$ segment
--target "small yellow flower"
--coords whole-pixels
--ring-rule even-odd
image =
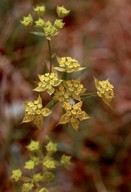
[[[44,171],[43,175],[44,183],[49,183],[54,182],[55,178],[55,176],[52,172],[48,171]]]
[[[24,183],[22,186],[22,192],[31,192],[33,187],[34,187],[34,184],[30,183]]]
[[[80,123],[80,121],[91,118],[86,114],[86,112],[81,110],[81,109],[83,102],[81,101],[75,104],[73,101],[69,103],[64,102],[63,106],[66,112],[61,118],[59,124],[65,124],[69,122],[70,122],[75,130],[77,130]]]
[[[52,142],[51,140],[45,147],[48,152],[56,152],[57,150],[57,144]]]
[[[13,169],[11,178],[15,180],[16,182],[21,178],[22,174],[21,170],[19,169],[15,170],[14,171]]]
[[[64,26],[63,20],[61,19],[56,19],[54,23],[54,26],[59,29],[63,28]]]
[[[54,169],[56,166],[54,160],[52,160],[52,158],[48,156],[46,156],[43,162],[43,166],[49,169]]]
[[[62,161],[60,161],[63,166],[67,168],[71,165],[71,156],[63,155],[62,154],[61,160]]]
[[[36,27],[39,28],[43,28],[44,24],[44,20],[40,18],[36,21],[35,20]]]
[[[55,90],[54,87],[58,86],[62,81],[63,80],[59,80],[57,74],[55,73],[47,73],[43,75],[38,75],[38,76],[40,80],[39,84],[38,82],[38,88],[37,86],[34,90],[38,92],[44,91],[48,90],[47,91],[49,95],[53,94]]]
[[[94,77],[95,85],[96,87],[98,91],[97,90],[97,95],[102,98],[103,102],[104,101],[108,106],[109,104],[114,97],[114,90],[113,92],[114,86],[107,80],[99,81],[95,78]]]
[[[58,34],[58,29],[54,26],[56,25],[54,25],[49,21],[45,22],[45,23],[43,28],[45,36],[48,38],[52,36],[54,36]]]
[[[74,59],[70,57],[63,57],[61,58],[57,57],[57,60],[59,64],[59,67],[57,67],[53,68],[57,70],[57,71],[70,73],[80,71],[86,68],[81,68],[80,65],[77,60]]]
[[[81,84],[80,80],[69,80],[67,81],[63,81],[58,88],[58,90],[56,90],[53,98],[56,99],[58,99],[61,103],[66,102],[68,102],[73,99],[80,101],[81,100],[80,95],[86,91],[86,90],[83,85],[84,84]]]
[[[43,188],[38,191],[40,192],[49,192],[47,188]]]
[[[43,117],[50,115],[51,111],[47,108],[42,108],[42,100],[40,96],[39,95],[38,99],[33,102],[29,101],[31,102],[26,102],[25,105],[25,115],[23,119],[22,123],[25,123],[33,121],[34,124],[38,126],[38,128],[42,128],[43,124],[43,118],[41,117],[45,116]]]
[[[35,165],[34,161],[30,160],[26,162],[25,165],[25,169],[31,170],[34,169]]]
[[[34,10],[39,16],[43,16],[45,12],[46,9],[44,5],[42,6],[36,6],[34,9]]]
[[[31,151],[35,151],[39,150],[40,146],[40,145],[39,141],[35,141],[33,139],[27,147],[27,149]]]
[[[23,20],[21,22],[23,25],[27,27],[27,26],[31,26],[33,23],[33,19],[30,13],[27,17],[23,17]]]
[[[34,183],[39,182],[43,180],[43,176],[39,173],[33,175],[33,181],[36,182]]]
[[[61,18],[63,18],[67,16],[70,12],[70,10],[68,10],[65,8],[63,7],[65,6],[57,6],[57,9],[56,9],[58,17]]]

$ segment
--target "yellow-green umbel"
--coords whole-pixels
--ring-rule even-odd
[[[62,103],[64,102],[68,102],[72,99],[74,99],[80,101],[81,99],[80,95],[86,91],[86,90],[83,85],[80,81],[81,80],[70,80],[66,81],[63,81],[55,92],[54,97],[52,98],[57,99]]]
[[[80,71],[86,68],[79,67],[81,66],[80,65],[78,61],[70,57],[60,57],[62,58],[57,57],[57,60],[59,64],[59,67],[54,67],[54,69],[61,72],[65,72],[70,73]]]
[[[61,18],[63,18],[67,16],[70,12],[70,10],[68,10],[63,6],[57,6],[57,9],[56,9],[58,17]]]
[[[38,82],[38,88],[37,86],[34,90],[38,92],[47,91],[48,93],[48,94],[52,95],[54,93],[55,89],[54,87],[57,87],[62,81],[63,80],[59,80],[57,74],[55,73],[46,73],[43,75],[38,75],[38,76],[40,80],[40,82]]]
[[[97,95],[102,98],[103,102],[104,101],[108,106],[109,104],[114,97],[114,90],[113,92],[114,86],[108,81],[110,80],[106,80],[100,81],[95,78],[94,78],[96,89],[97,87]]]
[[[77,130],[80,123],[80,121],[91,118],[86,114],[86,112],[81,110],[81,109],[83,102],[81,101],[75,104],[72,104],[64,102],[63,106],[66,112],[63,116],[62,114],[61,120],[60,118],[59,124],[65,124],[69,122],[70,124],[71,122],[71,124],[75,130]]]
[[[27,102],[25,102],[25,113],[22,123],[25,123],[33,121],[33,123],[37,125],[39,127],[37,128],[42,128],[43,124],[43,115],[44,117],[49,115],[51,114],[51,110],[49,110],[49,109],[45,107],[44,109],[42,106],[42,100],[40,96],[38,96],[38,99],[32,102],[33,101]]]
[[[26,27],[31,26],[33,23],[33,19],[30,13],[27,17],[23,17],[23,20],[20,22]]]

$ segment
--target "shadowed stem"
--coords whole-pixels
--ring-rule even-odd
[[[47,39],[49,52],[50,65],[49,73],[50,72],[51,74],[52,68],[52,60],[51,49],[50,40]]]

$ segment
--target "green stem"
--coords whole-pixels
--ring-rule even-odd
[[[84,99],[89,98],[87,97],[97,96],[97,93],[93,92],[95,93],[85,93],[81,95],[81,98]]]
[[[50,72],[51,74],[52,68],[52,58],[51,49],[50,40],[47,39],[49,52],[50,65],[49,73]]]

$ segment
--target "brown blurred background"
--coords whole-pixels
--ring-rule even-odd
[[[20,191],[19,185],[14,186],[10,179],[11,170],[16,169],[23,166],[25,160],[29,155],[25,147],[29,143],[30,139],[39,139],[41,134],[33,124],[20,124],[24,114],[23,102],[37,97],[36,93],[31,90],[36,86],[37,79],[37,74],[42,74],[48,64],[48,50],[46,40],[31,34],[20,22],[23,16],[28,14],[37,3],[44,2],[46,6],[46,18],[56,19],[56,14],[55,9],[57,5],[63,5],[72,11],[65,20],[65,26],[58,36],[53,38],[51,44],[52,52],[60,56],[70,56],[78,60],[82,66],[86,66],[87,70],[72,77],[76,79],[79,75],[88,92],[94,92],[95,88],[93,80],[93,76],[100,80],[107,79],[114,84],[115,90],[115,98],[111,105],[112,109],[108,108],[98,97],[90,97],[84,101],[84,110],[91,116],[91,120],[82,122],[77,134],[71,127],[56,126],[59,120],[61,110],[58,105],[55,109],[50,121],[46,119],[43,134],[48,134],[59,144],[59,153],[66,153],[72,156],[72,165],[69,171],[62,170],[58,170],[56,180],[56,184],[61,186],[60,192],[131,192],[131,1],[129,0],[40,0],[24,0],[20,1],[12,0],[0,0],[0,123],[0,192],[16,192],[15,187]],[[44,94],[41,94],[44,104],[51,99]],[[57,108],[58,113],[55,112]]]

